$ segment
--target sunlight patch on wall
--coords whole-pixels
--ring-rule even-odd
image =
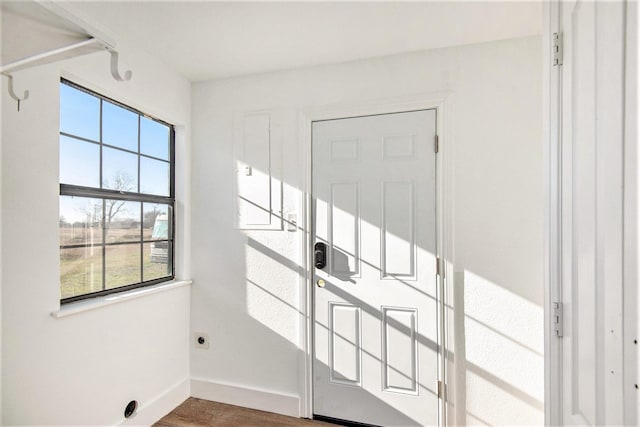
[[[516,294],[469,271],[465,271],[465,314],[530,348],[539,354],[543,354],[544,336],[544,330],[539,326],[543,324],[543,308]]]
[[[491,381],[469,371],[467,375],[467,425],[544,425],[544,411],[541,403],[538,409],[521,400],[514,398],[514,396]]]
[[[297,281],[297,272],[293,269],[296,264],[281,254],[284,252],[271,249],[268,246],[250,238],[246,248],[246,301],[248,314],[259,322],[295,345],[299,346],[298,327],[300,313],[297,308],[298,300],[297,289],[289,285]]]
[[[543,422],[544,381],[543,318],[543,308],[516,294],[469,271],[465,271],[464,284],[464,322],[466,345],[467,375],[467,399],[469,411],[477,418],[493,424],[512,423],[517,419],[528,420],[538,418]]]

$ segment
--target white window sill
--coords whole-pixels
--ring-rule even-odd
[[[174,280],[174,281],[162,283],[148,287],[140,288],[128,291],[80,301],[66,304],[61,306],[59,310],[51,313],[51,317],[60,318],[95,309],[117,303],[134,299],[153,294],[191,285],[192,280]]]

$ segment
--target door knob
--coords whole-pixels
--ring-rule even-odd
[[[323,269],[326,265],[326,246],[323,242],[319,242],[314,245],[314,264],[317,269]]]

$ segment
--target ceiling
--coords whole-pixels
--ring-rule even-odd
[[[542,30],[542,2],[456,2],[266,2],[160,1],[85,1],[81,2],[57,2],[63,7],[118,41],[134,43],[155,56],[192,81],[196,81],[369,58],[419,50],[475,43],[540,34]]]

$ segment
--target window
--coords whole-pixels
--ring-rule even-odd
[[[60,85],[60,286],[62,303],[103,295],[174,279],[173,263],[174,231],[174,130],[172,126],[63,79]]]

